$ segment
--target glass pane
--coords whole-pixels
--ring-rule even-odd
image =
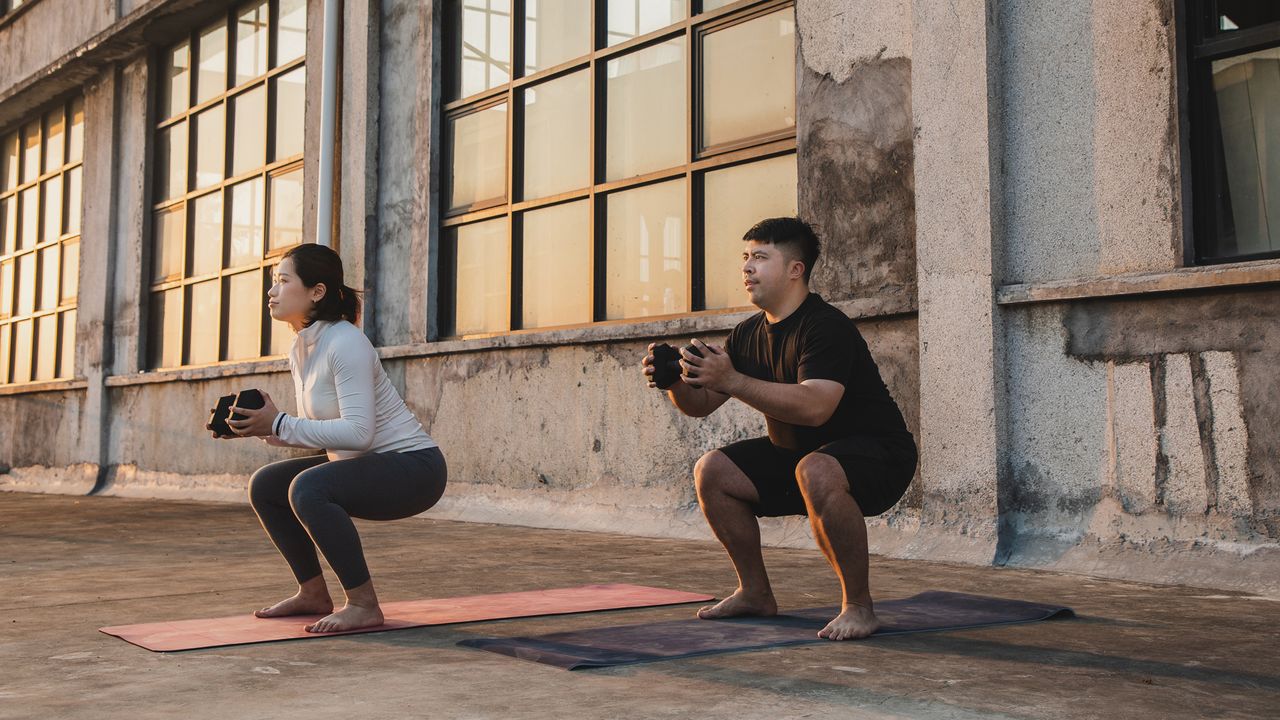
[[[72,234],[79,234],[81,226],[82,194],[83,190],[82,183],[83,166],[77,166],[65,174],[67,186],[64,196],[65,201],[64,232]]]
[[[534,199],[590,185],[590,71],[583,71],[547,82],[525,90],[524,199]]]
[[[1217,194],[1219,227],[1216,245],[1206,254],[1218,257],[1280,251],[1280,148],[1275,141],[1280,135],[1280,47],[1256,52],[1213,62],[1212,66],[1222,157],[1219,181],[1222,185]]]
[[[193,142],[196,150],[195,190],[223,181],[225,169],[225,106],[220,104],[200,113],[195,117]]]
[[[17,241],[17,197],[0,198],[0,255],[10,254],[16,249]]]
[[[506,141],[507,105],[504,103],[491,108],[450,120],[451,156],[450,209],[464,208],[480,201],[504,197],[506,185]]]
[[[149,358],[151,367],[176,367],[181,365],[182,331],[182,288],[175,288],[153,294],[149,322]]]
[[[267,323],[268,343],[267,354],[272,356],[287,355],[296,337],[291,327],[285,323],[268,319]],[[270,287],[272,267],[264,271],[266,287]]]
[[[611,194],[607,198],[606,320],[688,312],[689,308],[687,290],[689,270],[686,255],[686,183],[683,179]]]
[[[70,130],[68,140],[68,162],[80,162],[83,157],[84,133],[84,105],[83,98],[77,97],[71,101],[70,112]]]
[[[65,302],[74,302],[77,296],[79,273],[79,242],[68,242],[63,244],[62,251],[61,286],[60,301]]]
[[[219,281],[214,280],[190,285],[187,322],[189,330],[189,345],[186,364],[202,364],[216,362],[218,358],[220,330],[219,325],[220,310],[219,301]]]
[[[1213,5],[1215,10],[1211,17],[1213,24],[1209,32],[1229,33],[1252,28],[1271,23],[1280,22],[1280,3],[1252,0],[1217,0]]]
[[[266,73],[268,62],[267,50],[268,32],[268,4],[264,1],[245,7],[238,11],[235,24],[236,32],[236,75],[235,84],[238,85]]]
[[[60,271],[59,261],[60,257],[60,247],[56,245],[40,250],[40,281],[39,304],[38,309],[43,310],[55,309],[58,303]]]
[[[17,314],[26,316],[33,313],[35,308],[36,294],[36,253],[29,253],[19,257],[17,263]]]
[[[185,235],[185,207],[179,206],[156,214],[153,235],[154,256],[153,261],[153,281],[157,282],[181,276],[183,265],[183,250]]]
[[[40,173],[40,123],[36,121],[24,126],[22,134],[22,182],[26,183],[36,179]]]
[[[608,0],[608,45],[612,46],[637,36],[652,32],[684,19],[688,13],[688,0]]]
[[[157,199],[164,200],[179,196],[187,191],[187,125],[184,121],[159,131],[156,149],[157,189]]]
[[[74,367],[76,327],[76,313],[74,309],[63,313],[59,315],[61,325],[60,340],[61,356],[59,360],[57,376],[61,378],[74,378]]]
[[[265,223],[265,189],[264,180],[260,177],[236,185],[231,189],[230,228],[230,255],[227,267],[235,267],[259,261],[263,255]]]
[[[511,0],[462,0],[460,27],[453,30],[458,41],[454,43],[460,54],[449,64],[456,69],[454,79],[455,97],[465,97],[508,82],[510,77]]]
[[[36,359],[35,380],[53,380],[56,376],[56,366],[58,355],[57,335],[58,329],[58,317],[54,313],[37,318],[37,333],[35,353]]]
[[[280,0],[276,33],[276,65],[283,65],[305,54],[306,12],[306,0]]]
[[[32,379],[33,331],[33,324],[32,320],[27,320],[14,324],[13,359],[12,381],[16,383],[27,382]]]
[[[62,193],[63,180],[61,176],[57,176],[45,181],[43,185],[43,213],[44,217],[42,241],[56,240],[62,234],[62,227],[61,222],[63,214]]]
[[[196,99],[197,105],[223,94],[226,89],[227,61],[227,31],[225,22],[221,21],[200,33],[198,40],[198,65]]]
[[[510,303],[510,252],[507,217],[456,228],[456,275],[454,304],[455,314],[454,331],[456,335],[509,331]]]
[[[797,168],[795,155],[789,155],[707,173],[704,188],[705,205],[704,264],[705,309],[715,309],[745,306],[751,304],[742,284],[743,246],[742,236],[758,221],[771,217],[795,216],[797,211]]]
[[[12,315],[13,308],[14,286],[15,277],[14,272],[14,261],[9,260],[0,263],[0,318],[6,318]]]
[[[221,191],[216,191],[210,194],[199,197],[192,202],[192,239],[190,276],[199,276],[217,272],[221,269],[223,252],[223,200]]]
[[[606,179],[612,181],[682,164],[686,161],[685,143],[686,133],[685,54],[683,40],[676,40],[649,47],[607,62]]]
[[[0,384],[8,383],[10,380],[10,376],[9,372],[12,358],[11,334],[11,326],[7,325],[0,325]]]
[[[20,224],[19,249],[25,249],[36,246],[40,214],[39,197],[39,187],[34,185],[21,192],[19,210]]]
[[[702,12],[706,12],[726,6],[738,0],[703,0],[702,5]]]
[[[589,53],[591,49],[591,0],[526,0],[525,74],[529,75]]]
[[[273,79],[276,96],[274,143],[274,161],[302,154],[304,146],[305,116],[305,66]]]
[[[271,217],[269,239],[269,249],[273,250],[299,244],[303,241],[303,171],[299,169],[270,179],[270,197]]]
[[[184,41],[165,54],[163,71],[164,75],[163,85],[165,98],[163,105],[163,115],[167,118],[179,114],[188,108],[190,93],[190,51],[189,42]]]
[[[703,125],[700,138],[702,148],[752,136],[795,127],[795,71],[793,10],[788,8],[705,36],[702,86],[704,97]]]
[[[266,132],[266,86],[260,86],[236,97],[233,101],[232,109],[234,118],[232,166],[232,177],[261,167],[265,164]]]
[[[522,328],[531,328],[591,322],[593,314],[591,232],[589,216],[589,201],[583,200],[528,212],[523,215],[523,264]]]
[[[19,134],[15,132],[3,137],[0,141],[0,191],[9,190],[18,185],[19,153]]]
[[[65,154],[65,120],[64,109],[61,107],[46,114],[44,124],[44,171],[49,172],[59,169],[64,164]]]
[[[232,360],[260,357],[261,327],[265,297],[262,287],[262,274],[256,269],[252,272],[237,274],[226,279],[228,342],[225,359]]]

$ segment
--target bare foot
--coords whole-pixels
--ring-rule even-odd
[[[835,618],[822,630],[818,632],[819,637],[832,640],[847,640],[864,638],[871,635],[878,629],[880,624],[873,611],[869,608],[854,604],[850,604],[845,606],[840,615]]]
[[[339,632],[378,626],[384,624],[384,617],[379,606],[365,607],[348,604],[341,610],[331,614],[311,625],[305,626],[306,631],[314,633],[324,633]]]
[[[714,605],[701,608],[696,615],[701,619],[715,619],[748,616],[772,616],[777,614],[777,604],[771,593],[749,596],[740,588],[733,594]]]
[[[266,618],[305,615],[327,614],[333,612],[333,602],[327,593],[323,595],[306,595],[299,593],[287,599],[265,608],[255,611],[254,616],[261,618]]]

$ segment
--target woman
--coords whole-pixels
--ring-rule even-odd
[[[381,625],[384,621],[351,516],[371,520],[401,519],[426,511],[440,499],[446,484],[446,463],[436,443],[428,436],[390,382],[369,339],[355,325],[361,308],[356,292],[344,284],[341,257],[327,247],[307,243],[288,252],[275,271],[268,304],[272,318],[289,324],[298,335],[288,355],[299,413],[296,417],[279,411],[267,393],[263,409],[232,408],[247,419],[227,423],[239,437],[259,436],[276,446],[324,449],[327,454],[279,461],[260,468],[250,479],[249,498],[265,530],[290,566],[300,588],[296,595],[254,613],[259,617],[327,614],[305,630],[317,633],[337,632]],[[317,546],[338,577],[346,594],[346,606],[336,613],[316,553]]]

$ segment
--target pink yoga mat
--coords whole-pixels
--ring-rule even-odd
[[[713,596],[666,589],[624,584],[606,584],[544,590],[384,603],[382,607],[386,622],[378,627],[335,633],[316,634],[306,632],[302,627],[319,619],[321,615],[263,619],[249,614],[220,618],[187,620],[105,627],[99,631],[153,651],[164,652],[285,640],[322,638],[337,635],[377,632],[424,626],[606,610],[680,604],[712,600]]]

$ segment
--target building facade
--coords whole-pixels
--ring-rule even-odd
[[[937,3],[902,0],[337,0],[340,5],[332,233],[352,285],[365,290],[364,328],[401,393],[449,458],[451,486],[432,516],[662,536],[708,537],[692,491],[691,464],[709,448],[764,433],[762,417],[736,402],[703,421],[682,417],[638,373],[646,343],[695,337],[716,341],[751,312],[737,282],[741,234],[760,217],[795,213],[816,224],[825,245],[814,288],[857,321],[922,450],[919,473],[905,499],[871,524],[872,551],[901,557],[1043,568],[1280,594],[1280,331],[1280,13],[1246,0]],[[10,0],[0,6],[0,489],[241,501],[248,474],[285,452],[253,440],[213,441],[202,427],[212,400],[245,387],[260,387],[293,409],[285,352],[292,335],[266,316],[262,298],[281,252],[316,237],[325,0]],[[765,523],[768,542],[808,544],[807,523],[799,517]]]

